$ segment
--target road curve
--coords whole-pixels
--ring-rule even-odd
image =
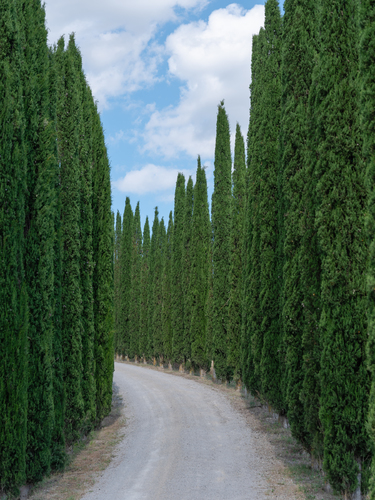
[[[116,363],[114,379],[125,402],[124,413],[127,419],[126,435],[116,449],[116,455],[110,466],[103,473],[91,491],[84,496],[82,500],[261,500],[271,497],[265,493],[269,490],[266,479],[262,475],[259,461],[252,450],[252,433],[242,417],[233,410],[226,396],[213,388],[189,379],[133,365]]]

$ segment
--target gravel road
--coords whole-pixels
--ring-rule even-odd
[[[272,497],[261,463],[252,445],[255,438],[242,415],[234,410],[225,396],[214,388],[191,380],[138,366],[116,363],[114,379],[125,402],[124,414],[127,420],[125,435],[117,447],[113,461],[98,479],[92,491],[86,494],[82,500],[260,500]]]

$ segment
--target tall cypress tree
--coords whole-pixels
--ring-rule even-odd
[[[209,286],[211,231],[207,193],[207,184],[205,172],[201,165],[201,160],[198,155],[198,162],[196,178],[196,182],[194,188],[194,203],[192,220],[191,239],[191,263],[190,272],[191,318],[190,327],[191,353],[191,359],[193,366],[201,368],[208,368],[209,359],[207,359],[206,346],[206,330],[207,326],[206,309],[206,303]]]
[[[284,32],[284,41],[282,63],[282,97],[281,166],[283,178],[284,219],[285,235],[284,245],[285,253],[283,301],[284,300],[283,314],[284,346],[286,354],[286,375],[284,381],[285,396],[292,432],[308,451],[312,451],[316,457],[320,454],[318,440],[314,436],[319,427],[318,419],[318,391],[317,378],[319,371],[317,342],[319,342],[316,328],[319,310],[319,282],[320,264],[317,260],[317,250],[314,226],[315,178],[309,169],[308,136],[308,98],[311,82],[314,59],[314,3],[304,1],[288,1],[285,5]]]
[[[95,363],[96,403],[96,416],[98,422],[111,411],[114,357],[114,317],[113,304],[114,300],[113,271],[113,256],[114,248],[113,225],[113,215],[111,209],[111,195],[110,168],[103,130],[96,104],[92,100],[93,112],[93,218],[94,222],[93,229],[93,256],[95,265],[93,281],[94,295],[94,308],[95,342],[94,349]]]
[[[163,360],[164,356],[163,341],[163,287],[163,255],[165,251],[166,233],[164,219],[162,218],[159,224],[154,258],[153,273],[153,316],[152,320],[153,342],[153,354],[156,359]]]
[[[121,276],[120,257],[122,226],[121,216],[118,210],[117,212],[116,221],[115,237],[114,272],[114,297],[115,321],[114,344],[116,352],[118,352],[118,343],[120,335],[120,320],[121,316],[120,309],[121,297],[120,293],[121,287]]]
[[[278,281],[276,277],[277,261],[277,245],[278,241],[277,222],[278,195],[277,190],[278,158],[279,149],[278,145],[280,125],[280,102],[281,20],[278,0],[268,0],[265,5],[265,45],[267,52],[265,56],[263,72],[262,118],[259,132],[262,137],[260,175],[259,219],[261,267],[260,272],[260,304],[262,348],[260,363],[260,373],[263,396],[278,410],[283,409],[279,380],[279,367],[278,358],[280,323],[278,301]]]
[[[191,264],[191,248],[192,226],[192,220],[194,200],[194,188],[192,179],[190,176],[186,188],[184,216],[183,241],[183,248],[182,261],[183,267],[182,271],[183,277],[184,314],[184,360],[191,360],[191,341],[190,337],[191,315],[192,302],[190,286]]]
[[[172,360],[176,363],[182,363],[185,361],[184,356],[184,308],[183,285],[183,266],[182,262],[183,250],[183,236],[184,216],[185,194],[185,179],[183,174],[179,173],[177,178],[174,202],[174,231],[173,238],[171,296],[172,318],[173,343],[172,350]]]
[[[319,402],[319,335],[317,324],[319,319],[320,271],[321,267],[314,224],[315,216],[315,177],[312,173],[310,155],[315,155],[315,151],[309,152],[309,129],[314,130],[309,117],[309,95],[313,70],[316,39],[315,32],[315,6],[314,2],[298,1],[288,1],[285,5],[285,14],[283,23],[284,39],[282,62],[282,117],[280,146],[281,150],[281,167],[283,178],[284,223],[285,231],[284,306],[284,347],[286,351],[286,376],[284,382],[285,396],[292,432],[317,459],[321,454],[320,424],[318,420]]]
[[[54,225],[55,234],[54,251],[54,294],[55,300],[53,321],[54,325],[53,340],[53,358],[52,362],[53,376],[54,420],[52,439],[52,450],[51,465],[53,469],[62,469],[66,461],[64,428],[65,416],[65,403],[64,370],[62,326],[62,255],[63,249],[61,210],[61,169],[57,160],[55,166],[56,172],[55,179],[56,205]],[[63,112],[64,102],[64,83],[63,72],[64,44],[62,38],[57,46],[50,50],[50,102],[51,118],[55,124],[55,135],[58,139],[57,116]],[[59,154],[58,149],[60,145],[59,138],[55,143],[54,157],[58,160]]]
[[[322,308],[320,323],[321,346],[322,350],[320,372],[321,391],[320,398],[320,419],[322,423],[324,436],[324,460],[323,465],[332,486],[348,496],[357,486],[358,463],[365,472],[369,454],[368,441],[365,425],[368,402],[369,380],[365,364],[365,344],[367,337],[365,278],[367,255],[367,245],[364,235],[364,215],[367,210],[363,163],[360,156],[362,142],[359,131],[357,74],[358,70],[358,36],[356,3],[338,0],[333,3],[323,0],[319,25],[321,38],[318,71],[314,72],[312,86],[316,86],[315,110],[317,123],[316,134],[317,159],[314,171],[317,181],[316,195],[317,199],[316,224],[319,245],[322,252],[321,296]]]
[[[118,315],[119,319],[119,329],[116,348],[116,351],[123,356],[128,355],[129,343],[129,312],[130,304],[131,282],[131,255],[132,247],[133,225],[133,214],[129,197],[126,197],[123,219],[123,223],[121,240],[120,259],[120,268],[119,307]]]
[[[171,299],[171,289],[172,267],[172,256],[173,234],[173,215],[171,210],[170,212],[165,244],[165,251],[163,255],[163,274],[162,293],[163,293],[162,308],[163,344],[163,353],[165,360],[169,362],[172,356],[172,322]]]
[[[142,258],[141,273],[140,277],[141,281],[140,315],[139,334],[139,355],[142,357],[146,357],[147,350],[148,328],[149,308],[149,304],[148,300],[149,296],[150,276],[149,262],[150,242],[150,231],[148,217],[146,217],[143,234]]]
[[[1,345],[0,374],[0,488],[8,488],[20,485],[25,481],[25,458],[27,438],[27,298],[23,267],[23,240],[25,219],[26,157],[24,138],[25,119],[23,105],[23,91],[21,75],[23,62],[16,1],[0,0],[0,102],[1,106],[0,125],[1,132],[0,141],[0,304],[0,341]]]
[[[263,103],[265,96],[265,90],[267,85],[265,71],[268,55],[267,38],[266,31],[261,27],[256,44],[255,65],[255,72],[256,80],[254,84],[256,99],[251,105],[250,127],[255,129],[248,132],[251,137],[249,144],[249,181],[250,185],[249,194],[249,208],[251,216],[250,222],[252,235],[251,240],[251,246],[249,250],[249,291],[248,323],[247,327],[251,338],[250,344],[251,370],[248,387],[253,394],[261,391],[261,366],[263,346],[263,333],[260,294],[262,290],[261,281],[262,260],[261,249],[262,215],[261,207],[262,195],[262,188],[263,150],[264,146],[261,125],[265,126],[264,109]]]
[[[233,177],[232,212],[230,242],[230,299],[228,313],[228,366],[233,378],[237,381],[241,379],[241,359],[240,350],[241,346],[242,302],[243,245],[244,241],[244,221],[245,199],[245,186],[246,166],[244,141],[241,132],[239,124],[237,124],[236,128]]]
[[[261,69],[261,56],[260,52],[263,30],[261,29],[260,34],[252,37],[251,83],[250,87],[251,95],[250,118],[247,139],[247,175],[245,219],[243,254],[243,267],[244,273],[243,280],[242,303],[241,357],[242,375],[245,385],[255,394],[259,387],[254,376],[254,366],[252,352],[252,334],[257,324],[258,293],[256,293],[257,275],[259,268],[257,249],[257,244],[253,245],[253,239],[258,241],[256,231],[257,227],[254,223],[254,216],[257,207],[258,185],[259,177],[255,169],[258,150],[258,144],[257,137],[260,108],[260,101],[262,88],[260,75]]]
[[[140,306],[140,298],[141,294],[140,281],[142,246],[142,237],[139,202],[138,201],[136,208],[134,218],[131,254],[131,288],[130,295],[129,318],[129,356],[132,360],[138,354],[139,340],[139,328]]]
[[[374,201],[375,171],[375,118],[373,113],[375,102],[375,71],[373,63],[374,49],[373,45],[375,26],[375,5],[371,0],[361,2],[360,19],[361,32],[359,57],[360,69],[360,79],[361,129],[363,140],[363,154],[366,164],[366,185],[368,198],[366,216],[366,234],[369,247],[369,256],[367,268],[368,320],[367,364],[371,374],[371,390],[369,400],[369,408],[367,428],[373,443],[375,439],[375,348],[375,230],[375,205]],[[372,476],[370,484],[370,496],[371,500],[375,499],[375,462],[373,458],[372,469]]]
[[[24,92],[25,99],[27,170],[27,188],[25,234],[25,266],[28,294],[29,315],[28,394],[28,435],[26,471],[28,480],[33,482],[41,480],[44,474],[49,474],[51,466],[51,443],[54,421],[52,355],[54,295],[54,230],[56,202],[55,187],[56,187],[55,124],[50,114],[49,57],[47,43],[47,31],[45,25],[45,12],[39,0],[28,2],[21,2],[23,15],[23,31],[25,51]]]
[[[64,377],[66,396],[65,425],[65,434],[68,442],[73,441],[78,436],[82,421],[84,410],[82,391],[82,306],[80,266],[80,196],[81,180],[79,160],[79,128],[81,107],[80,107],[78,83],[79,77],[75,64],[75,38],[71,36],[68,47],[63,58],[57,60],[63,64],[64,86],[63,92],[65,97],[62,113],[58,115],[59,158],[61,166],[61,207],[63,251],[62,264],[63,269],[62,280],[62,306],[63,314],[62,329],[64,368]]]
[[[214,190],[212,200],[213,251],[213,357],[216,374],[220,379],[227,379],[229,375],[227,367],[227,339],[228,317],[228,307],[230,291],[229,281],[230,261],[230,237],[231,215],[231,164],[230,135],[228,118],[222,101],[218,107],[216,133],[214,179]]]
[[[205,304],[205,316],[206,320],[205,339],[206,340],[205,351],[208,365],[211,369],[211,364],[213,360],[213,256],[213,237],[212,222],[211,220],[209,234],[210,238],[209,247],[208,272],[208,286],[206,299]]]
[[[151,359],[154,355],[154,318],[155,304],[156,302],[154,294],[155,280],[155,268],[158,257],[157,255],[159,240],[159,227],[160,225],[158,216],[159,212],[157,207],[155,207],[154,221],[153,221],[149,260],[149,276],[148,299],[148,316],[147,339],[146,358]]]
[[[83,429],[87,431],[91,429],[96,420],[95,371],[94,346],[95,330],[94,324],[93,277],[94,270],[93,259],[93,186],[92,173],[93,161],[92,157],[93,143],[92,129],[93,125],[93,97],[85,77],[82,66],[82,58],[79,50],[75,45],[73,46],[76,69],[79,76],[79,89],[81,109],[81,121],[79,125],[79,159],[81,171],[80,229],[81,279],[82,309],[82,321],[83,325],[82,338],[82,393],[84,401],[84,414]]]

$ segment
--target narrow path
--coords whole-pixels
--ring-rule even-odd
[[[252,449],[253,436],[243,417],[233,409],[225,396],[215,389],[191,380],[144,368],[116,362],[114,379],[124,399],[127,422],[126,436],[116,449],[116,457],[97,481],[93,490],[84,496],[83,500],[260,500],[273,497],[262,471],[260,460]]]

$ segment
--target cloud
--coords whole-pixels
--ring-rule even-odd
[[[249,94],[252,36],[257,33],[264,22],[264,5],[257,5],[249,11],[236,4],[232,4],[225,8],[212,12],[207,23],[202,21],[181,25],[166,40],[170,78],[185,82],[181,88],[179,104],[175,107],[169,107],[153,112],[145,130],[145,151],[161,154],[166,157],[176,157],[182,151],[193,157],[199,154],[206,158],[212,158],[214,150],[214,143],[217,106],[221,100],[225,98],[225,104],[231,123],[231,128],[234,133],[236,120],[240,123],[243,133],[246,134],[249,114]]]
[[[112,182],[112,186],[121,192],[141,195],[170,190],[175,188],[178,173],[183,172],[187,180],[190,174],[195,177],[193,172],[188,170],[183,171],[175,169],[169,169],[165,167],[149,164],[140,169],[131,171],[126,173],[125,177]],[[170,199],[170,195],[164,195],[163,200]]]
[[[52,45],[62,36],[75,32],[77,42],[82,51],[84,67],[88,80],[101,109],[108,107],[108,99],[138,90],[141,86],[150,85],[157,80],[157,69],[161,56],[162,48],[152,41],[158,27],[167,22],[177,20],[176,8],[184,10],[198,9],[206,5],[207,0],[138,0],[133,2],[121,0],[108,0],[104,2],[97,0],[46,0],[46,18],[49,31],[49,41]]]

